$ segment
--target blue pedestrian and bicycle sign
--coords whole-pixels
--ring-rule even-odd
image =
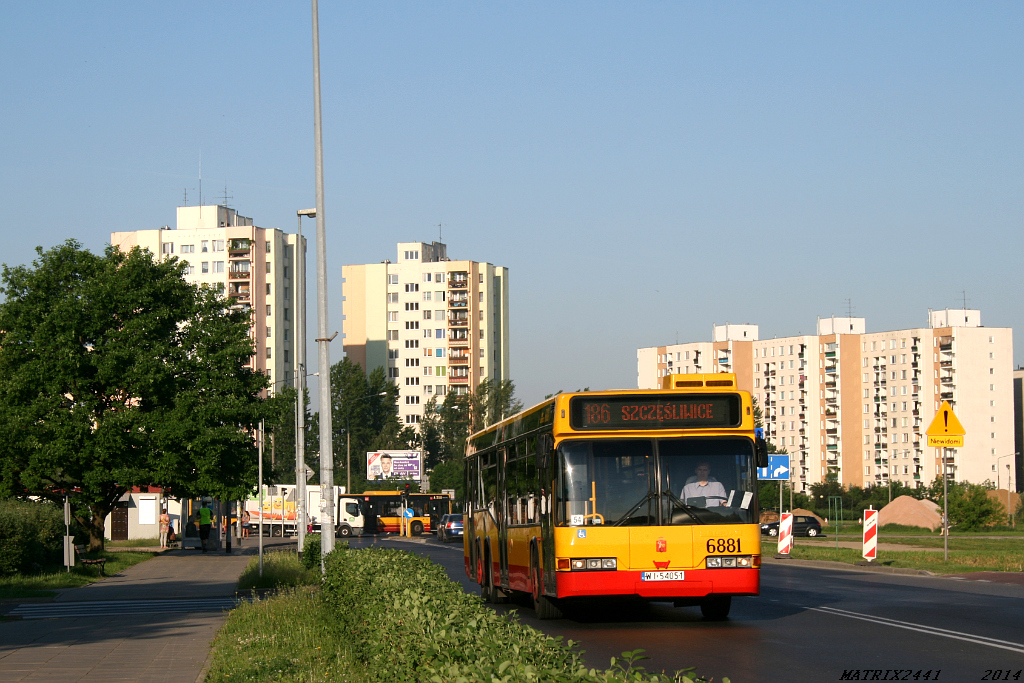
[[[757,477],[761,480],[790,480],[790,456],[787,454],[768,454],[768,468],[757,468]]]

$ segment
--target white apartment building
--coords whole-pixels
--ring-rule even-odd
[[[186,206],[177,208],[177,227],[111,233],[111,244],[125,252],[136,246],[167,257],[174,256],[187,263],[186,280],[215,290],[227,296],[235,306],[252,312],[252,326],[250,332],[256,351],[248,367],[266,372],[275,391],[294,378],[294,337],[296,302],[295,271],[296,258],[305,260],[305,242],[296,250],[298,235],[285,233],[278,229],[256,227],[252,220],[225,206]]]
[[[950,471],[956,480],[975,482],[994,481],[997,459],[1014,452],[1012,333],[1011,328],[983,328],[980,323],[980,310],[944,310],[928,312],[928,327],[866,333],[864,318],[819,318],[816,334],[760,340],[756,325],[714,325],[713,340],[638,349],[638,387],[658,388],[662,376],[674,373],[735,372],[740,388],[751,392],[763,409],[766,437],[790,453],[795,488],[806,492],[811,484],[833,478],[846,486],[869,486],[898,481],[910,486],[925,486],[942,473],[941,455],[928,446],[924,433],[944,400],[949,402],[966,429],[965,448],[951,450]]]
[[[444,243],[407,242],[397,244],[397,261],[343,266],[344,352],[368,372],[381,365],[400,389],[399,414],[403,424],[418,425],[425,405],[433,395],[440,402],[449,390],[467,394],[484,379],[496,381],[509,379],[509,269],[482,262],[449,259]]]

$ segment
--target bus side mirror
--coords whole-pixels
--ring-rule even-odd
[[[767,443],[765,439],[761,437],[755,437],[755,446],[756,466],[760,468],[764,468],[768,467],[768,452]]]

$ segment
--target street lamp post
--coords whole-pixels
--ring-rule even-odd
[[[335,515],[333,494],[332,409],[330,397],[330,343],[328,319],[326,248],[324,198],[319,39],[317,0],[312,0],[313,65],[314,79],[314,124],[317,264],[318,368],[321,374],[319,383],[319,410],[321,485],[321,503],[324,507],[321,523],[321,568],[324,572],[323,558],[334,549],[334,525]]]
[[[297,240],[295,264],[296,327],[295,338],[295,355],[297,367],[296,388],[299,403],[304,400],[305,384],[306,348],[305,333],[306,329],[305,252],[305,245],[302,235],[302,216],[316,217],[316,209],[297,210]],[[296,426],[296,487],[299,497],[297,516],[300,521],[298,534],[297,551],[300,555],[304,549],[306,526],[305,522],[307,513],[305,506],[307,498],[306,492],[305,461],[305,417],[303,409],[297,409]]]
[[[1013,525],[1013,512],[1011,509],[1010,474],[1011,466],[1009,462],[1006,466],[1008,471],[1007,494],[1007,502],[1008,524]],[[1012,453],[1000,456],[996,456],[997,490],[999,487],[999,476],[998,465],[1000,459],[1007,458],[1014,458],[1020,454],[1018,453]]]
[[[346,405],[345,417],[346,421],[346,494],[351,495],[352,491],[351,486],[350,451],[350,416]],[[371,393],[352,400],[354,402],[363,400],[372,396],[387,396],[387,391],[376,393]]]

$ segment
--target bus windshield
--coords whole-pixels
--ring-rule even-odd
[[[557,523],[575,526],[600,524],[618,526],[720,524],[749,523],[755,521],[755,491],[756,481],[753,443],[751,439],[734,437],[685,437],[687,438],[571,440],[560,443],[561,481]]]

